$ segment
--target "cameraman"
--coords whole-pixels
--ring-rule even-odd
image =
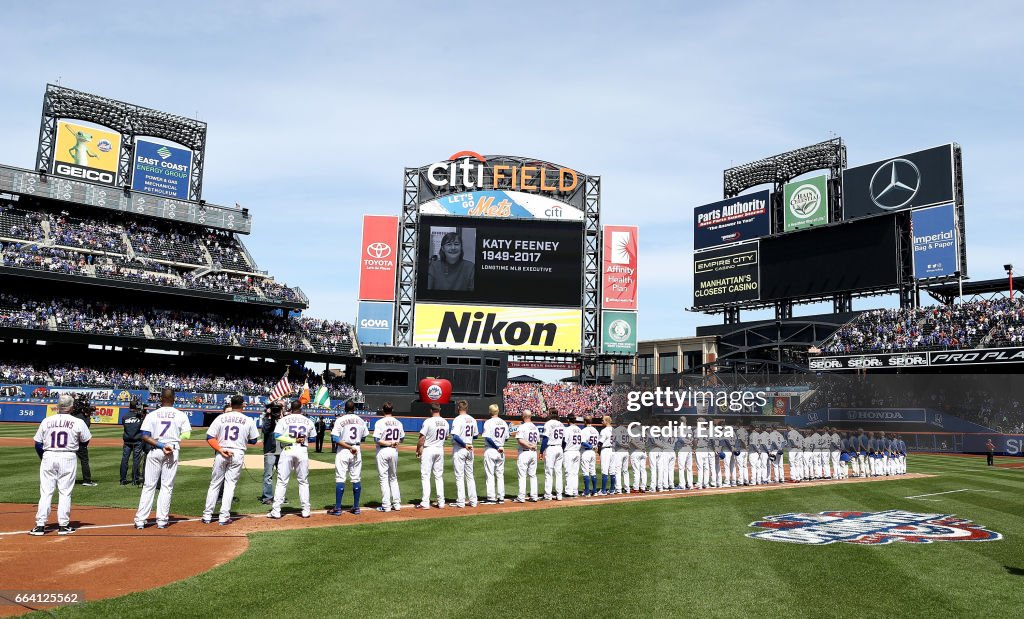
[[[261,420],[261,430],[263,439],[264,469],[262,493],[260,502],[268,505],[272,503],[274,490],[273,481],[274,470],[277,465],[280,453],[274,434],[275,427],[282,414],[282,404],[275,403],[267,406]]]
[[[88,403],[88,394],[80,393],[74,396],[74,404],[71,413],[72,416],[80,419],[86,424],[87,428],[91,427],[91,416],[96,409]],[[93,487],[98,485],[91,477],[91,470],[89,462],[88,444],[81,443],[77,451],[77,455],[81,463],[81,467],[83,478],[81,486]]]
[[[130,404],[130,414],[122,420],[123,431],[123,449],[120,470],[120,485],[124,486],[130,483],[137,486],[141,484],[142,480],[140,472],[140,468],[143,456],[143,444],[141,434],[141,428],[145,411],[144,405],[137,399],[133,398]],[[127,478],[129,455],[132,460],[132,474],[131,483]]]

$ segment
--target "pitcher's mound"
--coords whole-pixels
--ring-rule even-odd
[[[244,460],[246,469],[257,470],[263,470],[264,462],[264,458],[262,454],[247,454]],[[211,468],[214,462],[214,458],[199,459],[179,462],[179,466],[194,466],[198,467]],[[309,459],[309,470],[334,470],[334,464],[324,462],[317,460]]]

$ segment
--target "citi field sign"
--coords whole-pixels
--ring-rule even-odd
[[[452,155],[446,160],[432,164],[427,168],[426,176],[430,184],[438,188],[453,188],[458,187],[470,190],[485,190],[508,189],[527,192],[556,193],[570,192],[578,186],[579,180],[577,172],[570,168],[560,167],[548,167],[540,165],[488,164],[487,158],[473,151],[461,151]]]

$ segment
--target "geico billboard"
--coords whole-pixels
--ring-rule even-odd
[[[57,134],[54,147],[54,155],[53,172],[58,175],[109,185],[115,185],[121,146],[121,137],[118,133],[100,128],[81,125],[62,120],[57,123]]]
[[[463,187],[470,190],[500,189],[504,187],[509,189],[527,192],[555,193],[573,191],[579,182],[578,173],[570,168],[551,168],[540,165],[489,164],[487,158],[473,151],[461,151],[452,155],[445,161],[435,163],[427,167],[426,175],[428,182],[436,188],[448,188]],[[491,174],[489,180],[485,172],[489,167]]]
[[[545,219],[579,221],[584,220],[584,213],[579,209],[548,197],[516,191],[494,190],[470,191],[443,196],[421,205],[420,214],[513,219]]]
[[[524,352],[530,351],[541,352],[579,352],[582,333],[582,313],[580,309],[434,304],[417,303],[415,307],[413,344],[417,346],[441,346],[459,348]]]

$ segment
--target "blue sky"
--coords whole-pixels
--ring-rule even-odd
[[[55,2],[6,6],[0,48],[4,62],[0,117],[0,162],[30,168],[34,163],[42,92],[47,81],[203,120],[210,125],[204,195],[211,203],[246,205],[254,215],[253,234],[245,241],[261,267],[308,292],[313,316],[354,320],[361,214],[398,214],[403,167],[431,163],[459,150],[530,156],[602,176],[602,222],[640,225],[640,339],[692,335],[696,326],[721,320],[683,311],[691,304],[692,207],[721,198],[722,169],[839,135],[848,142],[850,166],[956,140],[963,147],[969,270],[973,279],[1001,276],[1004,262],[1024,263],[1019,235],[1024,218],[1018,185],[1022,129],[1023,9],[1015,2],[845,3],[837,7],[818,2],[483,3],[184,2],[160,3]],[[872,307],[884,301],[866,299],[854,308]]]

